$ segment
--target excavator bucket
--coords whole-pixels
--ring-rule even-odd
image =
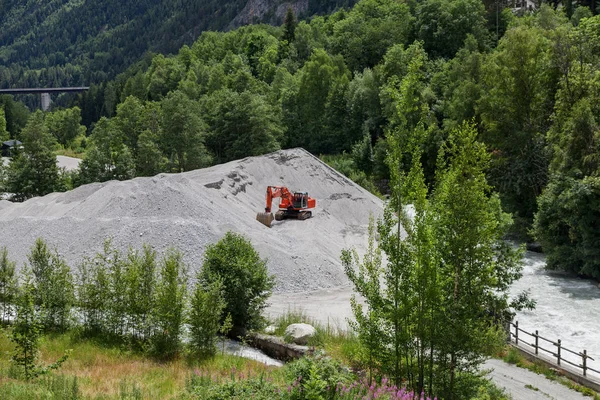
[[[271,228],[271,224],[274,219],[273,213],[269,212],[261,212],[263,213],[258,213],[256,217],[256,220],[260,222],[264,225]]]

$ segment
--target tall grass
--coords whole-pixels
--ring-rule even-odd
[[[199,360],[191,355],[183,355],[169,362],[160,362],[142,353],[130,350],[124,347],[111,347],[72,333],[45,336],[41,342],[41,361],[45,362],[55,359],[56,355],[63,354],[66,349],[72,349],[70,358],[63,364],[59,375],[49,375],[29,383],[21,381],[12,370],[10,358],[15,346],[0,331],[0,399],[69,399],[73,398],[110,399],[162,399],[177,398],[186,394],[186,378],[198,371],[209,371],[212,378],[229,379],[232,369],[246,376],[253,376],[262,373],[277,374],[276,370],[254,361],[231,355],[219,355],[207,360]],[[76,382],[78,397],[72,395],[74,382]]]

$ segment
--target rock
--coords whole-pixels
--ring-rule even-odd
[[[285,337],[295,344],[304,345],[308,344],[308,340],[316,335],[316,329],[311,325],[304,323],[296,323],[288,326],[285,331]]]
[[[271,335],[275,333],[276,329],[276,327],[272,325],[268,325],[264,330],[264,333],[267,334]]]
[[[538,253],[543,253],[543,250],[541,244],[537,242],[530,242],[526,244],[526,246],[527,250]]]

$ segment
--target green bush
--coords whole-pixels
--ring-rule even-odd
[[[193,377],[188,384],[188,389],[191,393],[193,398],[205,400],[243,400],[247,399],[264,400],[270,400],[276,398],[281,398],[281,390],[271,382],[267,380],[262,375],[258,378],[226,381],[228,382],[214,384],[209,378],[201,377]]]
[[[249,240],[239,234],[228,232],[223,239],[207,248],[205,255],[200,278],[208,284],[222,279],[224,297],[226,305],[222,315],[224,317],[230,314],[235,331],[260,328],[264,323],[261,312],[264,308],[274,286],[274,276],[268,274],[265,260],[261,259],[258,253],[252,246]]]
[[[198,281],[191,299],[191,304],[189,317],[190,333],[190,347],[197,353],[204,356],[211,356],[215,354],[216,348],[216,336],[220,328],[220,320],[225,304],[223,297],[223,284],[221,280],[217,280],[209,284],[205,284],[201,281]]]
[[[324,355],[324,353],[319,352],[314,355],[302,358],[286,366],[286,378],[290,386],[290,398],[299,400],[306,399],[332,399],[336,398],[336,390],[338,385],[348,384],[353,381],[353,377],[350,371],[341,365],[338,361]]]

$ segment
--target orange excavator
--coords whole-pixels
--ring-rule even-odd
[[[290,218],[302,220],[308,219],[312,216],[312,212],[308,210],[316,207],[316,200],[312,198],[305,192],[290,192],[287,187],[279,186],[268,186],[266,192],[266,203],[265,212],[258,213],[256,219],[267,227],[271,227],[273,219],[279,221]],[[279,209],[274,216],[271,210],[273,198],[281,197]]]

